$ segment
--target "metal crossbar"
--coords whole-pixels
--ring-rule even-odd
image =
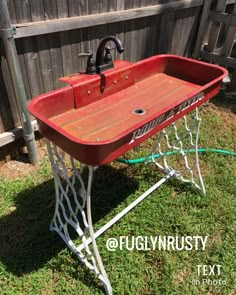
[[[53,143],[47,141],[47,148],[54,175],[56,198],[55,211],[51,222],[50,229],[57,232],[62,238],[66,244],[85,266],[92,271],[105,287],[105,291],[107,295],[112,295],[112,289],[96,244],[96,238],[104,232],[131,210],[167,180],[174,176],[184,182],[189,182],[205,194],[205,189],[201,175],[198,158],[198,143],[199,129],[201,120],[197,108],[194,115],[189,120],[186,116],[181,120],[172,124],[168,127],[160,132],[158,139],[155,143],[151,153],[146,159],[146,163],[154,162],[156,166],[163,171],[165,175],[161,179],[102,227],[98,231],[94,233],[91,215],[91,189],[94,170],[98,167],[87,166],[87,169],[80,163],[60,149]],[[72,231],[76,233],[80,240],[79,245],[73,239]],[[87,186],[82,178],[88,169],[88,175]],[[182,163],[179,163],[178,167],[173,167],[177,158],[182,158]],[[182,128],[178,129],[178,123],[182,120]],[[176,154],[176,160],[171,158],[170,154]],[[157,151],[160,156],[155,157]],[[194,159],[190,159],[192,154]]]

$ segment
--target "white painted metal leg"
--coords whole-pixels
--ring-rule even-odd
[[[107,295],[112,295],[112,289],[100,256],[96,243],[96,238],[109,228],[143,200],[167,180],[174,176],[183,181],[191,183],[205,194],[205,189],[200,170],[198,156],[198,142],[200,123],[199,111],[197,109],[190,128],[186,117],[184,117],[184,132],[179,132],[177,126],[176,122],[172,124],[161,132],[159,137],[152,150],[151,157],[147,157],[147,163],[152,162],[156,164],[165,174],[163,178],[155,184],[102,227],[98,231],[94,233],[91,215],[91,189],[94,170],[98,167],[88,166],[88,183],[86,188],[81,175],[85,165],[76,166],[76,162],[72,157],[66,156],[64,152],[58,149],[53,143],[47,142],[48,151],[54,175],[56,196],[55,212],[51,224],[50,229],[56,231],[62,238],[71,250],[85,266],[95,273],[104,286]],[[174,163],[169,161],[172,154],[177,154],[183,157],[181,167],[174,168]],[[71,234],[69,229],[73,229],[79,237],[80,241],[79,246],[72,241]],[[194,160],[191,162],[190,154],[194,155]],[[157,152],[160,156],[158,158],[154,156]],[[78,184],[80,188],[76,190]]]
[[[88,184],[86,189],[81,174],[85,165],[80,165],[80,167],[76,167],[75,160],[71,157],[66,158],[65,152],[59,150],[54,144],[47,141],[48,152],[54,175],[56,198],[55,210],[53,218],[51,222],[50,229],[57,232],[71,250],[79,259],[87,267],[96,274],[105,287],[106,294],[111,295],[112,293],[112,288],[101,259],[96,243],[96,238],[99,236],[109,228],[154,191],[167,180],[175,174],[172,171],[156,183],[122,211],[113,218],[95,233],[93,229],[91,214],[91,190],[93,175],[93,173],[96,167],[88,166],[89,173],[88,178]],[[69,227],[73,228],[78,235],[82,243],[77,245],[73,242],[69,231]],[[75,188],[77,184],[81,185],[78,192]],[[92,250],[88,247],[92,243]],[[81,218],[79,219],[78,214]]]
[[[59,150],[54,144],[47,142],[47,146],[50,160],[53,169],[55,185],[56,197],[55,211],[51,222],[50,229],[57,232],[74,254],[78,257],[81,262],[93,272],[94,272],[105,288],[107,295],[112,295],[112,289],[100,256],[97,247],[92,223],[91,212],[91,190],[94,167],[88,166],[89,171],[87,189],[85,186],[81,174],[82,167],[80,167],[80,173],[78,167],[76,167],[75,160],[71,157],[67,160],[64,152]],[[82,248],[75,244],[71,237],[71,233],[72,229],[76,232],[80,239],[79,245],[82,241],[83,248]],[[92,248],[91,250],[87,241],[88,237],[92,243]],[[76,190],[76,185],[80,185],[80,189]]]
[[[112,289],[104,267],[98,250],[96,243],[93,227],[91,215],[91,189],[93,174],[93,167],[91,166],[89,166],[89,176],[87,194],[87,210],[88,222],[89,226],[90,238],[92,242],[93,247],[96,259],[101,272],[102,278],[104,280],[104,284],[106,291],[107,294],[112,294]],[[86,243],[87,245],[89,244],[87,243]]]
[[[200,126],[201,120],[198,108],[196,108],[194,113],[192,113],[173,123],[161,131],[155,145],[154,146],[151,153],[147,158],[147,162],[154,162],[163,172],[168,174],[172,171],[176,178],[182,181],[191,183],[205,194],[205,188],[201,174],[198,155],[198,143]],[[158,158],[153,155],[160,154]],[[174,158],[176,161],[172,161],[174,156],[179,156]]]

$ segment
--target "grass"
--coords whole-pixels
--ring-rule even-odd
[[[199,156],[207,192],[206,196],[175,180],[171,180],[163,185],[105,233],[96,240],[115,294],[138,295],[155,294],[208,294],[231,295],[236,294],[236,203],[235,195],[236,189],[235,175],[236,167],[235,157],[206,153]],[[54,209],[54,185],[48,161],[45,157],[36,173],[12,180],[2,178],[0,184],[0,294],[18,295],[29,294],[65,294],[94,295],[104,294],[103,289],[96,280],[76,259],[57,234],[49,232],[48,228]],[[105,223],[156,181],[157,172],[153,167],[140,164],[128,166],[123,164],[114,163],[98,169],[95,175],[93,190],[93,218],[96,229]],[[110,253],[106,248],[106,240],[111,237],[118,238],[123,235],[132,236],[194,236],[198,235],[209,236],[206,251],[138,251],[118,250]],[[227,110],[220,110],[215,106],[220,104],[224,95],[224,104],[227,105],[227,98],[232,105],[232,99],[221,93],[214,101],[214,105],[209,105],[202,110],[203,119],[201,129],[200,146],[236,150],[235,115]],[[210,279],[226,280],[226,286],[193,285],[191,281],[198,278],[196,265],[210,265],[221,264],[223,269],[220,276],[210,277]],[[140,156],[139,151],[131,156]]]

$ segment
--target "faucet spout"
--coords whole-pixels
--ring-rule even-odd
[[[108,36],[102,39],[97,50],[96,57],[96,63],[97,73],[99,73],[107,69],[115,67],[114,66],[112,60],[108,61],[110,62],[105,61],[104,52],[105,48],[106,50],[106,51],[110,49],[109,47],[105,47],[107,43],[107,42],[112,41],[115,43],[117,51],[121,54],[124,50],[123,46],[120,40],[116,37],[111,35],[112,36]]]

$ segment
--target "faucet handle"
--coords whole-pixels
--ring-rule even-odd
[[[110,51],[117,48],[114,47],[106,46],[105,49],[105,53],[106,51],[104,58],[104,63],[107,64],[113,64],[112,59],[112,57]]]
[[[95,62],[93,58],[93,54],[91,50],[87,51],[89,52],[86,52],[78,54],[79,57],[88,56],[86,71],[86,74],[96,74],[97,70],[96,72],[96,67]]]
[[[105,49],[106,52],[111,50],[115,50],[117,48],[115,47],[106,46]]]
[[[91,50],[89,50],[89,51],[81,53],[78,54],[79,57],[86,56],[90,56],[88,57],[93,56],[93,54]]]

